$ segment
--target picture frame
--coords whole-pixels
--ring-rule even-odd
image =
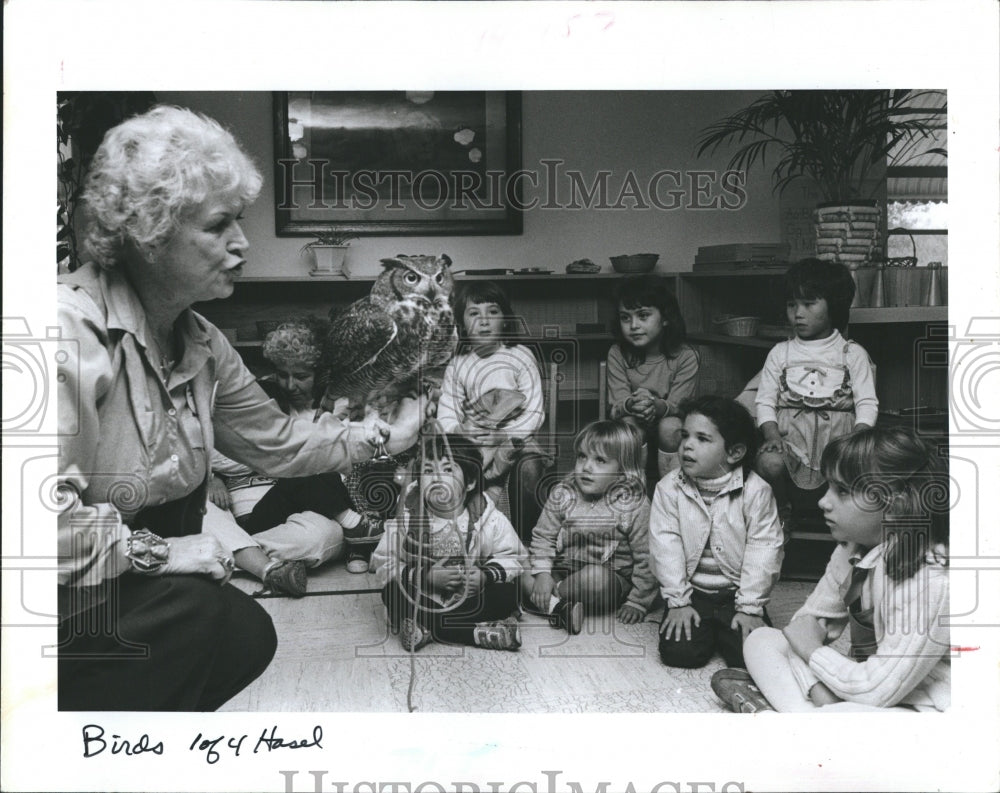
[[[273,93],[276,235],[283,236],[517,235],[522,233],[521,166],[521,93],[516,91],[289,91]]]

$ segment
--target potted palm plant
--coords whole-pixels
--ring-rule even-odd
[[[339,275],[349,279],[350,273],[345,262],[350,240],[358,239],[356,234],[330,232],[317,234],[317,239],[308,243],[301,249],[300,254],[305,262],[310,266],[310,275],[317,276]]]
[[[723,147],[737,146],[728,163],[729,169],[745,171],[759,162],[766,165],[768,155],[776,156],[772,171],[773,190],[780,194],[791,182],[809,177],[817,186],[825,201],[817,208],[817,256],[850,263],[869,262],[881,252],[878,244],[881,220],[874,196],[889,155],[898,166],[915,154],[922,139],[932,137],[940,118],[923,107],[920,99],[937,92],[904,90],[797,90],[770,92],[735,113],[702,129],[698,139],[698,156],[710,154]],[[945,154],[942,149],[933,148],[925,151]]]

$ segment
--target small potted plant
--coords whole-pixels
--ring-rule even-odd
[[[880,231],[880,210],[874,199],[889,155],[897,166],[912,157],[920,140],[933,136],[941,118],[925,108],[920,100],[938,92],[903,90],[799,90],[770,92],[735,113],[702,129],[698,141],[698,156],[708,155],[723,147],[737,145],[729,161],[728,169],[746,171],[759,161],[764,165],[768,154],[778,155],[772,171],[773,190],[780,194],[793,180],[812,178],[826,202],[818,206],[817,227],[817,256],[836,260],[868,262],[875,255]],[[927,151],[946,155],[944,149],[932,148]]]
[[[345,260],[350,241],[358,238],[357,234],[329,232],[318,233],[316,239],[306,244],[300,251],[300,256],[310,268],[310,276],[324,276],[339,275],[349,279],[350,273]]]

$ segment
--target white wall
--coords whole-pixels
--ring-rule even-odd
[[[739,242],[772,242],[780,239],[778,200],[771,193],[768,173],[760,168],[748,175],[746,204],[738,210],[680,208],[671,210],[537,209],[525,213],[522,236],[363,238],[352,243],[348,261],[354,274],[378,273],[380,258],[400,253],[448,253],[456,268],[543,267],[561,272],[569,261],[586,257],[609,269],[608,256],[625,253],[656,252],[661,256],[658,270],[689,270],[699,245]],[[727,157],[695,159],[695,140],[699,129],[749,103],[756,92],[663,91],[565,92],[525,92],[523,96],[523,166],[543,172],[540,159],[564,159],[566,169],[578,169],[589,184],[599,169],[611,170],[612,202],[616,198],[628,170],[633,170],[643,186],[656,171],[723,170]],[[157,92],[158,100],[203,111],[230,128],[258,163],[266,180],[259,201],[246,212],[245,231],[252,245],[247,275],[305,275],[298,261],[298,250],[309,238],[277,238],[274,229],[272,95],[268,92]],[[673,184],[664,180],[660,198]],[[717,187],[702,203],[720,195]]]

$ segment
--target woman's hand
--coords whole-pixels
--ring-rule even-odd
[[[212,474],[208,486],[208,498],[219,508],[225,510],[229,510],[231,506],[231,497],[224,481],[217,474]]]
[[[536,608],[544,613],[548,613],[549,609],[549,605],[555,586],[555,581],[551,574],[543,572],[534,576],[534,581],[531,595],[531,599]]]
[[[687,606],[668,609],[660,628],[660,633],[667,639],[680,640],[682,636],[686,639],[690,639],[693,635],[693,627],[700,626],[701,617],[693,607],[689,605]]]
[[[176,575],[191,574],[207,575],[223,584],[227,582],[232,574],[234,566],[232,554],[225,550],[214,536],[202,533],[168,539],[169,551],[166,563],[159,569],[158,574]]]
[[[407,397],[400,400],[392,424],[388,425],[382,422],[379,428],[387,451],[391,454],[396,455],[407,450],[417,442],[420,430],[428,416],[428,412],[433,405],[426,397],[413,398]]]
[[[631,604],[626,603],[620,607],[617,613],[617,619],[624,624],[634,624],[642,621],[645,615],[642,610]]]
[[[803,616],[794,620],[783,629],[783,633],[792,649],[799,657],[808,662],[811,654],[817,649],[825,645],[826,631],[817,618],[809,616]]]
[[[731,622],[730,628],[733,630],[740,630],[742,641],[745,641],[748,635],[753,631],[765,625],[763,617],[746,614],[738,611]]]

